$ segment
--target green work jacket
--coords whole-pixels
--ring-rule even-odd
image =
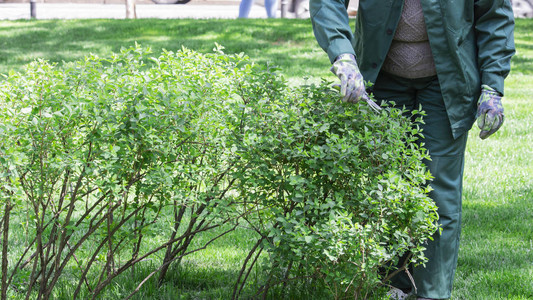
[[[471,128],[475,118],[476,106],[482,84],[488,85],[503,94],[504,80],[510,70],[510,60],[515,51],[513,35],[514,29],[514,20],[510,0],[421,0],[427,31],[439,81],[453,134],[456,139]],[[310,0],[311,19],[315,36],[319,44],[327,53],[331,62],[340,54],[350,53],[355,55],[361,72],[365,80],[375,82],[390,46],[403,8],[404,0],[360,0],[355,25],[355,31],[351,30],[347,10],[349,0]]]

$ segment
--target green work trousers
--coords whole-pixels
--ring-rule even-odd
[[[378,77],[373,88],[374,97],[381,101],[394,101],[397,107],[405,107],[410,110],[422,108],[427,114],[424,118],[424,124],[420,124],[423,130],[424,139],[422,141],[429,152],[431,160],[424,162],[434,178],[430,184],[433,189],[429,195],[435,202],[438,208],[439,220],[442,231],[434,234],[434,239],[427,242],[425,252],[428,262],[423,266],[411,267],[411,271],[417,290],[417,297],[440,299],[446,299],[451,297],[452,284],[457,264],[461,224],[462,200],[462,181],[464,165],[464,155],[467,138],[467,132],[456,139],[453,138],[450,124],[446,110],[437,76],[413,79],[402,78],[381,72]],[[405,271],[401,273],[392,280],[392,285],[398,288],[407,289],[413,287]]]

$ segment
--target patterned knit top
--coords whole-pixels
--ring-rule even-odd
[[[401,16],[390,48],[382,68],[384,71],[394,75],[410,79],[426,77],[436,75],[436,71],[427,33],[421,4],[419,0],[405,0]]]

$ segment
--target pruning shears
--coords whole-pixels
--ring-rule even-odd
[[[379,112],[381,109],[381,107],[375,102],[371,99],[369,95],[365,93],[362,97],[363,99],[374,111]]]
[[[365,93],[362,98],[373,110],[377,112],[381,110],[381,106],[378,105],[374,100],[370,99],[370,95],[369,97],[367,93]]]
[[[374,101],[373,101],[367,93],[363,93],[365,94],[361,97],[375,112],[379,112],[382,108]],[[335,84],[335,85],[332,86],[335,90],[340,91],[340,85]]]

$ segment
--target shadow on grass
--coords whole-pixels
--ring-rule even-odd
[[[173,51],[179,50],[183,46],[199,52],[211,52],[216,42],[225,47],[225,53],[245,53],[254,61],[263,64],[269,63],[283,68],[283,73],[293,77],[303,77],[311,75],[319,77],[331,76],[328,71],[330,64],[326,54],[319,47],[313,35],[310,19],[150,19],[124,20],[101,19],[88,19],[84,20],[34,20],[0,21],[0,73],[6,73],[11,69],[20,71],[22,66],[37,58],[41,58],[54,62],[78,60],[90,53],[105,56],[118,51],[123,47],[130,47],[136,42],[144,46],[151,46],[157,56],[162,48]],[[518,51],[529,52],[533,46],[529,43],[533,29],[533,19],[517,19],[515,37]],[[514,71],[526,74],[533,74],[532,58],[527,54],[513,58]]]
[[[155,19],[121,20],[91,19],[89,20],[41,20],[37,21],[25,20],[0,22],[0,36],[11,42],[0,49],[0,73],[6,73],[10,69],[20,70],[20,66],[38,58],[43,58],[52,62],[70,61],[79,59],[90,53],[105,55],[118,51],[123,47],[130,47],[136,42],[144,46],[151,46],[156,55],[163,49],[175,51],[185,47],[201,52],[211,52],[216,42],[224,46],[226,53],[238,53],[243,52],[259,63],[269,63],[279,66],[288,66],[295,67],[291,70],[298,77],[326,70],[329,64],[326,55],[318,46],[313,36],[310,20],[270,19],[248,19],[226,20],[208,19],[204,20],[178,19],[171,20]],[[313,49],[315,56],[310,53],[299,53],[304,49]]]
[[[230,299],[234,289],[235,281],[238,275],[238,270],[223,269],[194,263],[194,261],[186,261],[180,266],[171,268],[168,274],[169,276],[161,286],[157,286],[155,278],[148,281],[131,299],[141,300],[159,300],[166,299],[170,300],[185,299]],[[310,284],[303,289],[301,285],[295,286],[289,283],[283,291],[279,288],[272,288],[265,299],[331,299],[331,295],[326,291],[322,285],[320,290],[318,284]],[[250,275],[246,286],[241,295],[240,299],[256,299],[256,293],[259,289],[264,279],[264,272],[259,268]],[[120,298],[119,295],[124,296],[136,287],[122,284],[123,291],[127,291],[124,294],[115,292],[105,296],[115,298]],[[149,269],[137,271],[138,276],[134,282],[138,282],[142,279],[141,274],[147,275]],[[123,279],[119,282],[125,282]]]

